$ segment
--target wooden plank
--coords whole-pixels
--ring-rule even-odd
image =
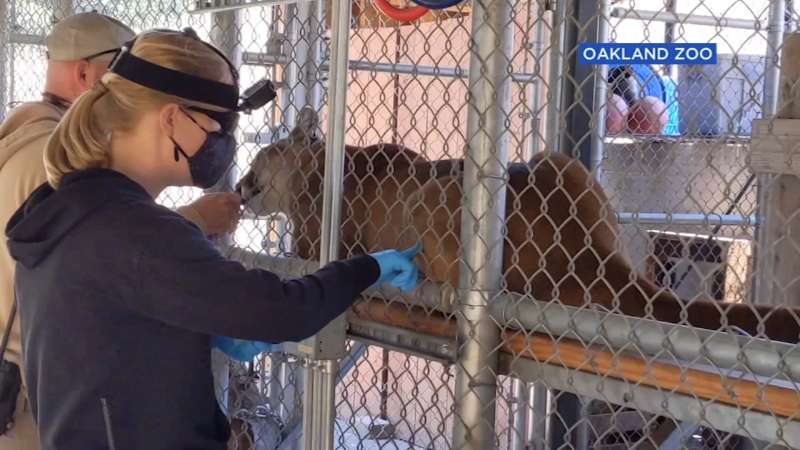
[[[757,261],[757,288],[754,301],[760,304],[795,306],[800,305],[800,281],[797,276],[800,265],[800,216],[800,177],[793,175],[782,174],[771,177],[765,188],[765,201],[761,208],[764,219],[760,229],[759,241],[756,247]]]
[[[789,33],[784,36],[781,57],[780,96],[776,117],[754,121],[753,135],[750,147],[750,166],[759,177],[759,184],[762,193],[759,199],[759,212],[763,220],[756,237],[756,287],[753,302],[758,304],[800,306],[800,283],[797,278],[796,270],[800,265],[800,180],[800,33]]]
[[[782,118],[800,119],[800,34],[796,33],[786,33],[783,40],[781,54],[781,66],[778,108],[778,112],[777,117]]]
[[[795,417],[800,415],[800,392],[790,389],[746,380],[723,377],[719,375],[688,368],[683,368],[662,362],[643,359],[624,354],[614,354],[598,346],[584,346],[575,340],[563,339],[556,341],[549,337],[535,334],[528,337],[516,333],[504,332],[505,350],[519,356],[530,358],[534,360],[598,375],[611,377],[637,384],[745,408],[786,417]]]
[[[754,121],[754,134],[751,141],[750,164],[752,169],[759,177],[760,194],[759,199],[759,214],[763,219],[757,231],[755,288],[753,302],[760,304],[796,306],[800,305],[800,284],[796,271],[800,264],[800,170],[800,33],[785,34],[782,50],[778,112],[774,118]]]
[[[750,147],[750,165],[753,171],[759,173],[800,175],[800,135],[778,134],[762,134],[752,136]],[[795,128],[800,129],[800,120],[793,120]]]
[[[779,135],[794,136],[800,137],[800,119],[787,119],[775,118],[773,119],[758,119],[753,121],[752,133],[752,137],[771,136]]]
[[[691,396],[794,419],[800,419],[800,392],[789,385],[782,386],[770,380],[725,377],[710,371],[681,367],[662,361],[647,360],[627,354],[615,354],[600,346],[586,346],[574,340],[562,338],[557,340],[545,335],[529,334],[516,330],[504,330],[502,351],[516,357],[522,357],[545,363],[627,381],[633,384],[642,385]],[[357,304],[349,313],[363,320],[367,320],[441,337],[455,338],[457,329],[455,317],[398,303],[387,303],[376,300],[365,300]]]

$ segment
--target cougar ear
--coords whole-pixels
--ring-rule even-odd
[[[308,138],[314,136],[319,126],[319,118],[317,112],[311,107],[306,106],[298,113],[295,126],[291,133],[293,138],[298,139]]]

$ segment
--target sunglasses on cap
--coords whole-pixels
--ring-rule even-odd
[[[103,56],[109,55],[113,55],[114,58],[112,58],[108,65],[110,67],[111,63],[113,62],[120,50],[121,49],[117,48],[96,53],[83,58],[83,60],[88,61],[99,58]]]

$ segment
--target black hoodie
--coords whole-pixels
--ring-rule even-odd
[[[360,292],[376,281],[380,272],[375,259],[365,256],[333,263],[305,278],[284,282],[270,272],[248,269],[221,256],[197,227],[164,207],[158,206],[141,186],[118,172],[98,169],[67,174],[56,191],[45,184],[36,190],[10,221],[6,230],[11,254],[17,262],[16,289],[21,321],[26,380],[32,409],[38,425],[43,450],[81,450],[106,448],[107,442],[101,399],[105,399],[111,416],[116,448],[123,450],[224,450],[230,431],[214,397],[210,360],[210,335],[221,335],[268,342],[293,341],[308,337],[346,310]]]

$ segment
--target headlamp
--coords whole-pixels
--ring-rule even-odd
[[[275,98],[277,94],[271,80],[262,79],[239,95],[238,72],[231,62],[220,50],[198,38],[194,30],[187,28],[182,31],[168,30],[153,30],[157,32],[179,34],[197,39],[217,54],[227,63],[234,80],[232,85],[191,75],[149,62],[132,54],[132,50],[136,41],[141,35],[126,43],[115,57],[110,66],[109,71],[130,81],[154,90],[189,100],[215,106],[228,111],[220,112],[194,107],[188,108],[204,113],[219,123],[224,132],[231,133],[237,126],[239,112],[249,113],[264,106]]]

